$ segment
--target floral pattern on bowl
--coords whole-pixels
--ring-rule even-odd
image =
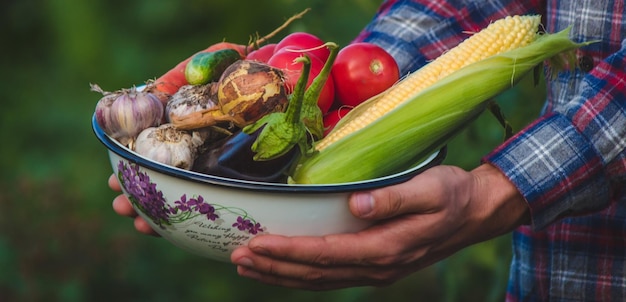
[[[162,192],[158,190],[155,183],[151,182],[147,173],[141,171],[139,165],[123,161],[119,161],[118,166],[118,178],[123,189],[126,193],[133,206],[147,217],[156,225],[163,229],[176,224],[183,223],[198,217],[204,217],[207,222],[211,222],[223,228],[224,219],[222,217],[224,213],[236,216],[231,228],[250,234],[255,235],[265,231],[263,226],[255,220],[243,209],[235,207],[227,207],[214,203],[207,202],[203,196],[199,195],[187,198],[187,194],[183,194],[178,200],[174,201],[174,206],[169,205]]]

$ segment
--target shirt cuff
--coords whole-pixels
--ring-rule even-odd
[[[583,214],[600,209],[607,205],[610,199],[608,180],[604,172],[602,159],[587,139],[572,124],[566,117],[558,114],[550,114],[539,119],[485,157],[483,161],[492,164],[501,170],[518,189],[528,202],[532,220],[532,229],[538,230],[563,217]]]

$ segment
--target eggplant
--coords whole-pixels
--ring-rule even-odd
[[[311,62],[309,57],[305,55],[294,60],[294,62],[303,62],[302,72],[291,95],[285,112],[275,112],[268,114],[251,124],[246,126],[199,156],[194,163],[192,170],[206,174],[244,180],[268,182],[286,182],[289,171],[299,154],[305,154],[310,147],[307,135],[307,128],[301,117],[305,93]],[[324,85],[316,85],[309,88],[318,91]],[[316,101],[305,105],[318,107]],[[329,72],[328,67],[324,72]]]
[[[259,128],[250,135],[241,130],[234,133],[230,136],[218,142],[196,158],[192,170],[200,173],[235,179],[252,181],[282,183],[286,182],[288,172],[291,166],[294,162],[299,152],[299,148],[293,148],[281,156],[270,160],[259,161],[253,159],[255,153],[252,149],[252,145],[257,139],[263,128]]]

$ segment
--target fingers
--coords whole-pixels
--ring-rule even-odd
[[[157,237],[161,236],[142,218],[138,216],[134,218],[134,225],[135,229],[141,233]]]
[[[135,229],[141,233],[154,236],[160,236],[152,228],[142,217],[138,216],[136,212],[129,201],[125,195],[121,194],[114,198],[113,203],[113,208],[115,212],[119,215],[134,218],[134,225]]]
[[[114,210],[118,215],[130,217],[136,217],[137,215],[136,211],[135,211],[130,202],[126,196],[122,194],[121,194],[116,197],[115,197],[113,201],[112,206]]]
[[[393,244],[386,243],[383,238],[389,238],[389,230],[381,226],[373,226],[368,229],[358,233],[331,235],[320,237],[305,237],[267,236],[263,235],[253,238],[248,245],[251,251],[259,255],[269,256],[273,258],[284,259],[296,262],[311,263],[322,266],[363,265],[377,265],[388,257],[395,257],[403,252]],[[380,246],[386,246],[386,249],[381,249]]]
[[[261,236],[257,237],[250,242],[249,246],[236,249],[231,255],[231,261],[238,266],[237,271],[242,276],[258,280],[264,283],[294,288],[299,288],[317,290],[326,290],[357,286],[373,285],[377,286],[388,285],[408,273],[409,267],[400,261],[396,264],[396,255],[385,256],[385,250],[378,245],[374,248],[367,243],[358,247],[356,241],[363,243],[364,238],[357,235],[346,235],[319,237],[303,237]]]
[[[309,266],[295,263],[282,263],[276,266],[278,271],[275,273],[266,273],[267,269],[256,270],[253,263],[249,266],[237,265],[237,273],[241,276],[257,280],[263,283],[284,287],[311,290],[330,290],[362,286],[384,286],[390,284],[400,278],[386,279],[381,278],[386,274],[376,272],[370,268],[360,267],[321,267]],[[267,260],[266,263],[272,263]]]
[[[250,252],[255,254],[247,256],[262,256],[302,263],[308,263],[327,267],[352,265],[357,266],[381,266],[393,263],[405,263],[408,259],[404,257],[408,247],[404,244],[405,238],[412,238],[413,229],[397,227],[413,218],[407,217],[393,221],[377,224],[357,233],[351,233],[313,237],[304,236],[298,237],[290,237],[274,235],[261,235],[253,238],[248,245]],[[232,259],[242,256],[234,252]]]
[[[119,182],[117,178],[114,174],[111,174],[108,180],[108,185],[112,190],[116,191],[121,192],[121,188]]]
[[[120,194],[113,199],[112,206],[114,211],[119,215],[134,218],[134,225],[135,229],[141,233],[154,236],[160,236],[152,228],[144,219],[137,215],[137,213],[128,199],[124,194]],[[121,191],[121,188],[116,176],[113,173],[108,180],[108,184],[111,189],[115,191]]]

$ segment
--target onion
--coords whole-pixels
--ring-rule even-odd
[[[271,112],[283,112],[287,106],[288,100],[284,85],[284,79],[281,71],[266,64],[259,62],[247,60],[239,60],[228,67],[222,74],[220,79],[217,83],[217,96],[218,104],[217,108],[211,108],[199,111],[183,116],[172,117],[170,122],[180,129],[196,129],[215,125],[221,122],[229,122],[239,127],[243,127],[252,123]]]
[[[161,102],[154,94],[137,90],[136,87],[129,89],[124,89],[113,92],[107,92],[103,90],[97,85],[91,83],[91,90],[102,93],[102,97],[98,102],[95,109],[96,121],[106,134],[117,140],[123,145],[132,147],[134,140],[141,131],[147,128],[159,125],[163,117],[164,108]]]
[[[267,114],[274,112],[281,112],[285,110],[288,100],[284,86],[284,79],[281,71],[266,64],[257,61],[241,60],[229,66],[223,73],[218,83],[218,99],[222,112],[233,117],[234,121],[237,126],[242,127],[256,121]]]

